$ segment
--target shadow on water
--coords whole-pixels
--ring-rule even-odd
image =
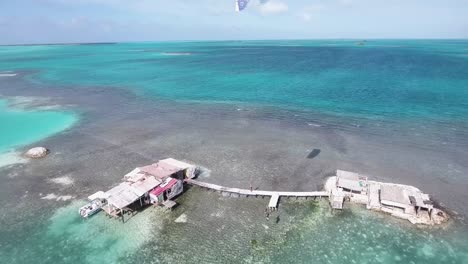
[[[307,156],[308,159],[313,159],[319,155],[321,151],[320,149],[313,149]]]

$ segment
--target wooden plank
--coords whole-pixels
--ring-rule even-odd
[[[217,191],[240,194],[244,195],[267,196],[272,196],[276,194],[279,196],[300,197],[328,197],[329,193],[325,191],[303,192],[291,192],[271,191],[253,190],[234,188],[226,187],[214,184],[199,181],[190,179],[185,181],[190,184],[210,189]]]
[[[177,205],[177,203],[171,200],[167,200],[162,203],[164,207],[169,208],[167,209],[171,209]]]
[[[274,208],[276,209],[278,204],[279,198],[280,196],[277,194],[273,194],[271,197],[268,207],[270,208]]]

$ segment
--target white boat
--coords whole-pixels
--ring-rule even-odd
[[[106,195],[104,192],[100,191],[88,197],[88,198],[91,202],[87,204],[79,209],[79,213],[83,218],[87,218],[93,215],[101,210],[102,208],[106,203]]]

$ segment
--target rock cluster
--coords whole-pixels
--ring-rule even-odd
[[[32,158],[41,158],[45,157],[48,154],[49,150],[43,147],[35,147],[30,149],[25,153],[26,158],[27,157]]]

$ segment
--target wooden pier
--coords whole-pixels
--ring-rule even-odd
[[[257,197],[263,197],[267,196],[271,197],[268,207],[276,209],[279,201],[279,197],[297,197],[295,198],[303,197],[307,198],[309,197],[316,198],[329,197],[329,192],[325,191],[301,192],[270,191],[244,189],[227,187],[222,186],[210,183],[203,182],[196,180],[190,179],[186,179],[186,183],[193,185],[212,190],[225,194],[227,194],[231,196],[242,197],[252,196]]]
[[[440,209],[435,208],[429,196],[415,187],[406,185],[368,181],[367,176],[352,172],[337,170],[336,175],[329,177],[325,183],[323,191],[298,192],[254,190],[250,182],[250,189],[233,188],[222,186],[193,179],[200,172],[200,168],[193,165],[170,158],[145,166],[136,168],[125,176],[122,182],[118,185],[105,192],[100,191],[88,197],[90,202],[79,209],[79,214],[83,217],[87,217],[101,209],[112,217],[120,217],[124,223],[125,214],[134,215],[137,209],[141,208],[148,204],[162,205],[170,210],[178,204],[170,200],[183,192],[185,183],[218,192],[223,196],[232,197],[269,197],[269,202],[265,210],[265,214],[267,221],[271,213],[277,209],[281,199],[289,197],[318,199],[325,198],[329,200],[332,209],[343,210],[345,201],[365,205],[369,209],[385,212],[400,218],[409,220],[412,224],[440,224],[448,220],[449,216]]]

